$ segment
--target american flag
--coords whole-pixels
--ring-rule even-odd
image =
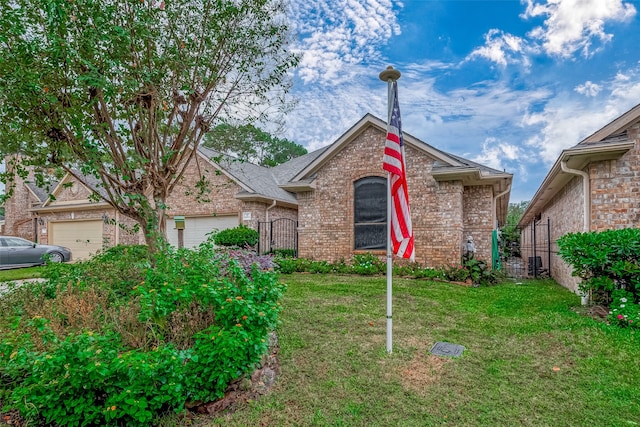
[[[397,92],[397,81],[392,81],[392,106],[391,117],[389,122],[383,160],[383,169],[390,173],[391,196],[391,241],[394,254],[400,257],[414,260],[414,237],[412,227],[405,169],[403,142],[400,113]]]

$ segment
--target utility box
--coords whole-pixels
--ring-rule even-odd
[[[175,229],[180,230],[184,230],[185,228],[185,217],[183,216],[174,216],[175,228]]]

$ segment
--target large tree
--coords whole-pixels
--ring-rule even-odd
[[[237,157],[242,160],[269,167],[284,163],[296,157],[307,154],[306,148],[285,138],[279,138],[251,124],[237,126],[222,124],[213,128],[205,135],[203,145],[214,149],[222,153]]]
[[[99,178],[105,199],[122,214],[135,219],[146,232],[147,242],[154,247],[156,239],[165,235],[165,212],[167,198],[191,161],[205,133],[219,121],[230,118],[254,121],[275,116],[285,104],[290,69],[297,64],[297,58],[288,48],[289,31],[285,17],[285,5],[279,0],[9,0],[0,4],[0,149],[4,155],[17,153],[32,165],[62,168],[82,181],[86,175]]]

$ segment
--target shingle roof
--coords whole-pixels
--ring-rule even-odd
[[[38,199],[42,204],[48,200],[49,196],[54,190],[60,182],[56,180],[43,187],[41,187],[32,182],[25,183],[26,185]]]
[[[293,159],[283,164],[271,168],[256,165],[248,162],[244,162],[229,156],[223,155],[215,150],[205,147],[197,148],[201,154],[219,166],[245,189],[237,195],[241,197],[249,195],[282,201],[297,205],[297,200],[294,194],[279,187],[279,185],[286,182],[323,152],[326,148],[315,151]]]

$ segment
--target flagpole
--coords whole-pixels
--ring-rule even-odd
[[[389,171],[387,174],[387,253],[386,274],[387,282],[386,305],[386,324],[387,328],[386,343],[386,348],[388,354],[392,353],[392,284],[393,262],[393,256],[391,240],[391,219],[392,215],[391,198],[391,174]],[[388,66],[386,70],[382,71],[379,75],[380,80],[388,82],[388,111],[387,124],[390,124],[393,105],[393,93],[392,84],[400,78],[401,72],[396,70],[391,66]]]

